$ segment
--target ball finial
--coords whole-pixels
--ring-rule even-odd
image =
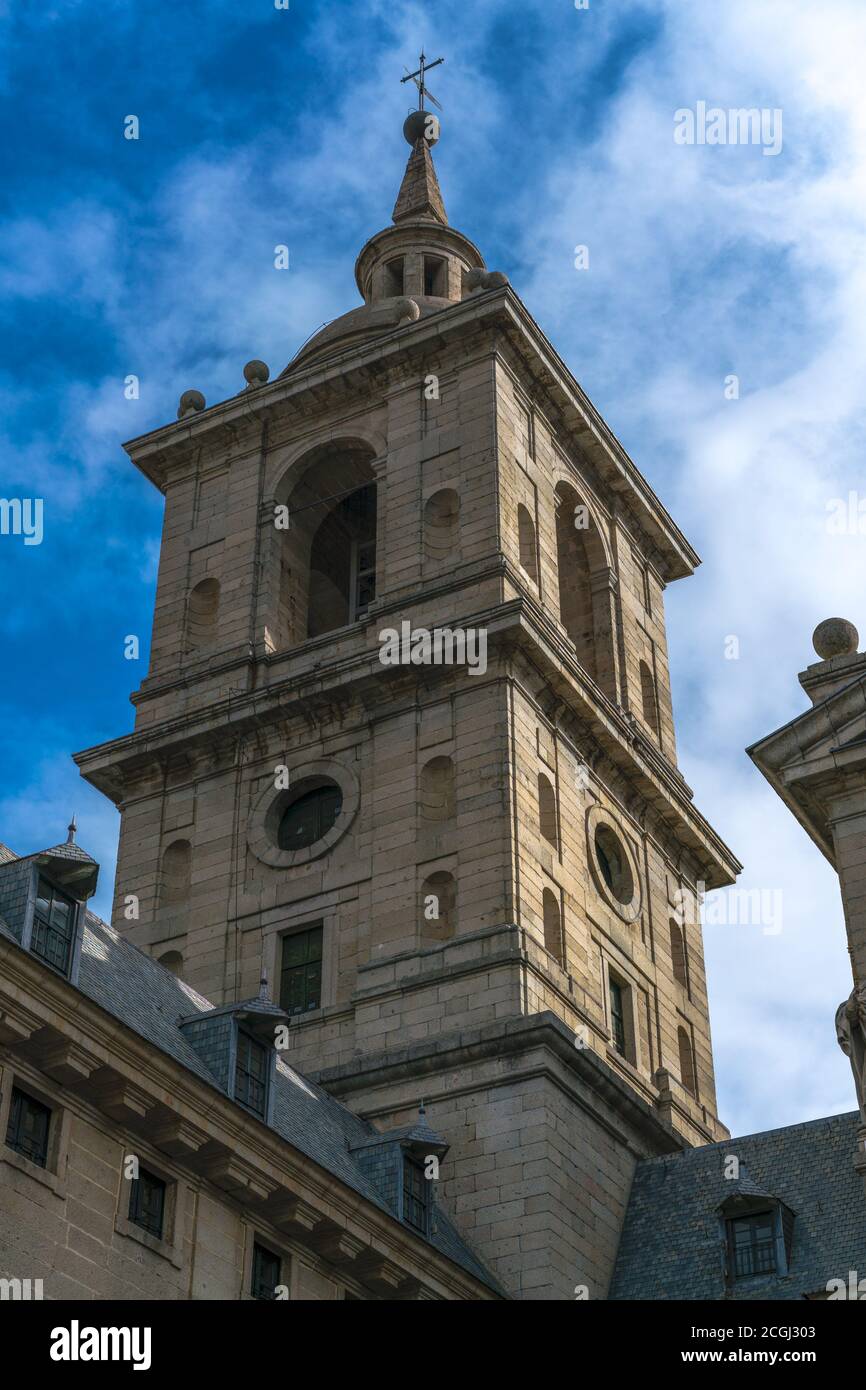
[[[186,391],[181,395],[178,410],[178,418],[181,419],[204,410],[206,405],[205,397],[201,392],[192,389]]]
[[[417,110],[410,113],[403,125],[403,131],[404,137],[409,145],[413,147],[422,136],[426,141],[428,148],[438,143],[440,135],[440,125],[438,117],[428,110]]]
[[[859,635],[855,626],[849,621],[839,618],[830,618],[819,623],[813,633],[812,642],[817,655],[824,661],[840,655],[851,655],[857,653],[859,642]]]
[[[269,375],[269,368],[265,363],[257,359],[253,359],[246,364],[243,369],[243,374],[248,386],[252,388],[258,387],[263,385],[268,381]]]

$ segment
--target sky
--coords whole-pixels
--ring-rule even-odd
[[[400,129],[410,101],[399,79],[420,51],[447,59],[430,83],[444,107],[436,163],[450,219],[510,281],[704,561],[697,574],[667,590],[666,609],[680,764],[698,806],[746,866],[740,883],[780,907],[781,922],[704,926],[720,1115],[736,1135],[855,1108],[852,1074],[835,1041],[834,1010],[852,987],[837,877],[746,757],[743,749],[808,706],[796,676],[815,660],[810,633],[828,615],[866,625],[862,602],[865,535],[859,529],[866,409],[866,110],[861,95],[866,9],[859,0],[730,0],[724,5],[670,1],[438,0],[435,6],[391,0],[206,0],[0,2],[0,496],[44,498],[43,543],[0,534],[0,839],[22,854],[61,840],[74,810],[81,842],[103,865],[95,911],[109,914],[118,824],[116,809],[80,779],[70,754],[132,730],[130,695],[146,674],[163,500],[122,453],[121,442],[174,419],[181,391],[196,387],[213,404],[241,388],[243,363],[261,357],[275,376],[314,329],[357,304],[353,260],[367,237],[387,224],[407,154]],[[680,143],[677,112],[756,107],[782,116],[772,143]],[[854,521],[841,533],[830,524],[835,501],[854,493]],[[140,635],[140,662],[124,659],[126,635]],[[289,246],[290,270],[275,272],[274,246]],[[128,116],[138,117],[138,140],[125,139]]]

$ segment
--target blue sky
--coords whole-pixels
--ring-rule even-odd
[[[782,892],[783,931],[708,925],[705,933],[721,1116],[737,1133],[854,1107],[850,1070],[835,1045],[833,1010],[851,986],[836,877],[745,758],[744,747],[806,707],[796,676],[814,659],[809,636],[819,619],[838,614],[866,626],[862,605],[864,536],[828,534],[828,502],[861,488],[866,408],[866,124],[861,95],[866,16],[858,0],[732,0],[724,6],[563,0],[438,0],[435,6],[367,0],[248,1],[0,4],[0,100],[3,221],[0,230],[0,495],[45,497],[45,536],[40,547],[0,536],[2,683],[0,690],[0,838],[22,853],[63,838],[70,811],[78,811],[80,839],[104,865],[97,910],[107,914],[117,831],[117,812],[79,779],[69,754],[132,728],[128,697],[146,670],[162,499],[128,462],[120,442],[174,418],[179,392],[195,386],[213,403],[240,389],[243,363],[261,356],[276,375],[311,331],[357,302],[352,270],[361,243],[388,221],[406,154],[400,131],[408,97],[398,78],[421,49],[447,60],[430,83],[446,108],[436,161],[450,218],[510,280],[704,559],[697,576],[668,590],[667,614],[681,765],[702,809],[746,865],[743,886]],[[677,146],[673,113],[703,100],[712,106],[781,108],[785,140],[776,158],[753,146]],[[125,634],[142,636],[141,663],[123,659]],[[290,246],[290,273],[273,271],[275,244]],[[140,139],[123,139],[124,117],[138,115]],[[574,269],[574,246],[589,247],[589,270]],[[725,400],[725,376],[739,376],[740,399]],[[128,375],[140,377],[140,399],[124,399]],[[724,657],[729,635],[740,640],[739,660]]]

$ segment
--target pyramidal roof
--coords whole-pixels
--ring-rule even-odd
[[[422,136],[415,141],[392,214],[394,224],[409,220],[429,220],[448,226],[448,220],[428,141]]]

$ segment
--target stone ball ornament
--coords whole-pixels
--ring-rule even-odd
[[[859,642],[859,635],[855,626],[847,620],[840,618],[829,618],[818,624],[814,631],[812,639],[814,650],[823,661],[841,655],[851,655],[857,653]]]
[[[481,268],[476,268],[465,273],[465,285],[468,292],[473,294],[489,290],[502,288],[510,283],[508,276],[502,271],[491,271]]]
[[[206,405],[205,397],[201,392],[193,389],[184,392],[180,397],[177,418],[181,419],[204,410]]]
[[[416,300],[410,297],[399,297],[394,302],[393,309],[395,321],[399,325],[406,323],[415,322],[421,317],[421,310]]]
[[[438,142],[440,135],[440,126],[439,119],[432,112],[425,110],[415,110],[410,113],[403,124],[403,135],[409,145],[414,146],[420,138],[424,138],[429,149]]]
[[[248,388],[256,388],[265,385],[269,378],[269,368],[264,362],[258,359],[252,359],[243,367],[243,372]]]

